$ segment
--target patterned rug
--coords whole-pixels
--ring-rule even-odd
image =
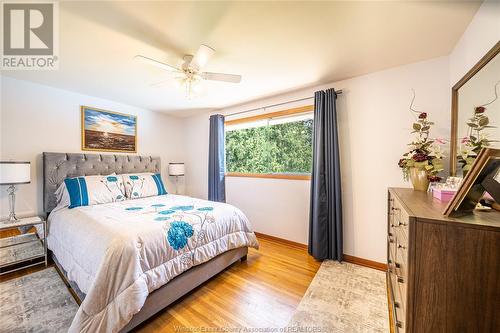
[[[52,267],[25,276],[0,283],[0,332],[9,332],[13,333],[30,332],[42,332],[46,333],[59,332],[67,332],[67,331],[78,308],[77,304],[71,295],[55,269]]]
[[[335,261],[324,261],[287,326],[293,328],[321,328],[321,332],[344,332],[348,333],[367,332],[389,332],[389,323],[386,288],[385,272],[347,263],[339,263]]]

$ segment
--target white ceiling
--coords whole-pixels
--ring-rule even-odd
[[[470,1],[376,2],[154,2],[108,2],[60,2],[60,67],[58,71],[4,71],[3,75],[36,82],[158,111],[167,112],[183,116],[201,110],[224,107],[275,94],[321,83],[331,82],[395,66],[439,56],[448,55],[468,25],[481,3]],[[206,67],[206,71],[243,74],[243,81],[237,85],[206,81],[201,95],[189,101],[171,79],[167,85],[158,88],[150,85],[169,78],[162,70],[133,61],[134,55],[141,54],[172,64],[180,64],[182,55],[194,53],[202,42],[218,50]]]

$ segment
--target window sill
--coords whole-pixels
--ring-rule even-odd
[[[227,177],[237,177],[258,178],[283,179],[294,180],[309,180],[311,179],[311,175],[301,174],[270,174],[248,173],[241,173],[231,172],[224,175]]]

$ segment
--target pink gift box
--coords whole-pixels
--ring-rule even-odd
[[[445,189],[433,188],[432,193],[433,191],[433,197],[441,201],[449,201],[452,199],[456,192],[456,190]]]

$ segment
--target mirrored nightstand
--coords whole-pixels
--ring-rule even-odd
[[[45,220],[37,216],[33,217],[24,218],[14,221],[0,221],[0,234],[9,234],[8,230],[13,230],[12,234],[17,234],[16,230],[21,227],[25,228],[34,227],[38,227],[39,232],[31,232],[0,238],[0,275],[12,272],[29,267],[42,264],[47,265],[47,245],[46,241],[47,231],[47,224]]]

